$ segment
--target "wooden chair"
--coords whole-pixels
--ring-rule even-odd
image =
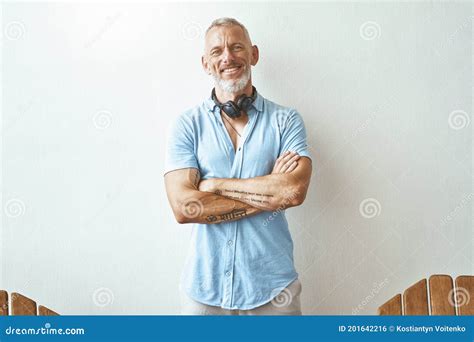
[[[429,278],[428,284],[426,279],[421,280],[404,291],[403,296],[399,293],[378,308],[378,315],[474,315],[474,276],[463,275],[456,278],[454,284],[452,277],[448,275],[434,275]],[[429,285],[429,301],[428,298],[428,287]]]
[[[39,315],[40,316],[50,316],[59,315],[59,314],[48,308],[39,304],[38,311],[36,302],[29,298],[25,296],[18,293],[13,292],[11,295],[11,307],[8,301],[8,292],[0,289],[0,316],[5,316],[9,315],[9,307],[12,308],[10,314],[18,316],[20,315],[33,316]]]

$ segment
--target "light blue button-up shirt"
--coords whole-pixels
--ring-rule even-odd
[[[269,302],[282,290],[298,277],[293,261],[293,244],[284,210],[272,212],[266,211],[237,221],[214,224],[192,224],[190,250],[181,278],[180,288],[193,299],[202,303],[227,309],[237,309],[246,310],[255,308]],[[210,97],[200,105],[185,112],[176,118],[170,127],[166,151],[165,172],[185,168],[198,168],[202,179],[219,178],[250,178],[270,174],[277,158],[285,151],[295,151],[301,156],[310,157],[306,137],[305,127],[302,118],[296,110],[278,105],[264,98],[259,93],[248,113],[249,120],[243,132],[241,142],[236,151],[222,120],[219,109]]]

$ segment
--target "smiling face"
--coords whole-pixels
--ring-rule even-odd
[[[215,26],[207,34],[205,40],[205,50],[202,59],[202,65],[206,72],[214,78],[216,86],[228,93],[236,93],[241,91],[249,84],[251,77],[251,67],[257,63],[258,59],[258,47],[252,46],[249,38],[241,27],[237,25]]]

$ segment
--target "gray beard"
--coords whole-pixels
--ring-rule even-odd
[[[243,75],[238,79],[236,80],[225,80],[220,78],[216,75],[211,75],[214,79],[215,86],[218,87],[227,93],[236,93],[241,91],[245,88],[248,83],[250,79],[251,73],[250,68],[246,68]]]

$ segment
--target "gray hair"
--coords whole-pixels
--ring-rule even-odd
[[[249,42],[251,42],[250,36],[245,26],[235,19],[233,18],[226,17],[222,17],[213,21],[210,26],[206,29],[205,36],[212,28],[216,27],[225,26],[239,26],[243,30],[246,37],[248,38]]]

